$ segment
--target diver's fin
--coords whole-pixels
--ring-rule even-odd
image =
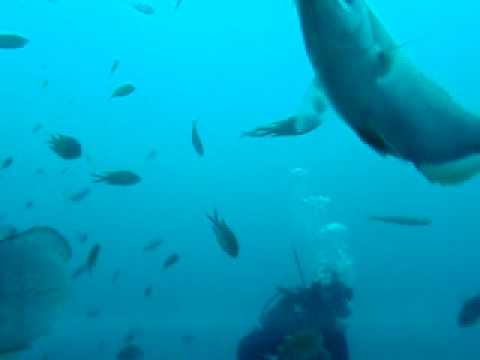
[[[444,185],[454,185],[470,179],[479,173],[480,173],[480,157],[479,153],[474,155],[457,160],[438,164],[423,164],[415,166],[430,182]]]

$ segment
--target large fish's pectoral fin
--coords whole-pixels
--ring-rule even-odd
[[[384,155],[393,154],[392,149],[383,138],[383,137],[379,135],[374,131],[370,129],[366,128],[356,128],[355,131],[362,141],[368,145],[375,150],[378,154]]]
[[[323,88],[318,79],[314,79],[311,84],[306,93],[298,111],[295,117],[295,127],[297,134],[303,134],[313,130],[321,125],[323,121],[322,115],[324,114],[327,109],[327,100]]]
[[[454,185],[469,180],[480,172],[480,154],[476,154],[458,160],[437,164],[422,164],[416,165],[417,169],[431,182],[443,185]]]

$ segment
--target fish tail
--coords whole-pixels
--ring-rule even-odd
[[[92,179],[93,178],[92,182],[95,183],[99,183],[105,181],[105,176],[101,174],[93,173],[91,175]]]
[[[72,273],[72,278],[75,279],[77,278],[87,271],[87,266],[84,264],[80,266]]]

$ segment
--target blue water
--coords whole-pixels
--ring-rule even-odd
[[[326,239],[313,238],[309,228],[337,221],[348,227],[341,241],[348,245],[349,277],[356,294],[347,328],[353,359],[480,359],[479,328],[459,329],[455,319],[464,300],[479,290],[480,260],[478,213],[480,198],[480,178],[455,187],[441,187],[430,184],[407,163],[375,154],[331,111],[321,128],[303,137],[283,139],[241,139],[241,132],[264,123],[284,118],[296,110],[313,75],[304,50],[294,6],[290,0],[201,1],[185,0],[177,12],[173,12],[173,1],[150,0],[157,13],[148,17],[133,10],[129,1],[99,0],[3,0],[0,4],[0,30],[24,35],[31,40],[25,49],[0,52],[0,116],[2,127],[0,157],[15,156],[13,167],[0,173],[0,213],[6,215],[5,221],[23,229],[40,224],[55,227],[69,239],[74,251],[72,269],[84,259],[92,244],[101,243],[102,252],[93,274],[74,281],[69,304],[50,335],[36,341],[24,359],[39,359],[46,351],[51,359],[114,359],[125,333],[133,327],[143,330],[137,342],[145,349],[146,359],[234,359],[237,341],[255,325],[262,306],[277,285],[297,286],[299,281],[290,252],[294,245],[300,253],[310,280],[316,272],[315,254],[322,251]],[[421,69],[440,83],[465,106],[479,113],[478,4],[468,0],[453,2],[371,0],[371,6]],[[67,201],[66,195],[89,184],[92,171],[128,169],[139,173],[144,181],[136,186],[121,189],[98,183],[89,197],[78,204]],[[218,246],[205,215],[217,207],[241,241],[239,259],[229,258]],[[67,162],[57,157],[46,144],[51,133],[63,133],[78,137],[90,159]],[[415,229],[376,225],[366,221],[369,215],[387,213],[429,216],[434,220],[431,228]],[[319,212],[299,204],[299,193],[331,197],[331,205]],[[191,148],[191,121],[197,119],[206,154],[200,159]],[[134,83],[138,90],[128,98],[109,100],[114,87],[127,82]],[[180,262],[166,273],[161,268],[165,257],[174,251],[181,255]],[[156,253],[144,254],[143,245],[158,236],[166,242]],[[85,314],[93,306],[102,312],[97,319],[88,319]],[[109,77],[110,65],[117,58],[121,63],[116,75]],[[290,173],[296,167],[309,172],[299,180]],[[160,154],[153,162],[144,160],[153,148]],[[196,337],[190,346],[181,342],[183,334]],[[35,136],[32,129],[40,121],[46,128]],[[152,284],[152,298],[144,298],[143,289]],[[90,234],[87,244],[79,243],[79,233]],[[120,268],[119,282],[113,285],[110,278]],[[28,211],[23,204],[32,199],[34,207]],[[46,169],[44,176],[33,173],[39,167]],[[50,81],[47,90],[40,87],[44,80]]]

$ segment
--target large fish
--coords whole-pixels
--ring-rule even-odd
[[[331,103],[337,112],[364,142],[383,155],[392,155],[410,162],[430,181],[443,184],[454,184],[467,180],[480,171],[480,118],[461,107],[449,94],[420,72],[404,54],[363,0],[296,0],[306,49],[316,75],[313,88],[317,98],[321,93]]]
[[[48,334],[57,313],[66,300],[69,292],[69,279],[67,267],[72,255],[70,245],[56,230],[46,227],[36,227],[27,231],[15,234],[0,241],[0,319],[0,359],[19,359],[23,351],[31,346],[38,337]]]

